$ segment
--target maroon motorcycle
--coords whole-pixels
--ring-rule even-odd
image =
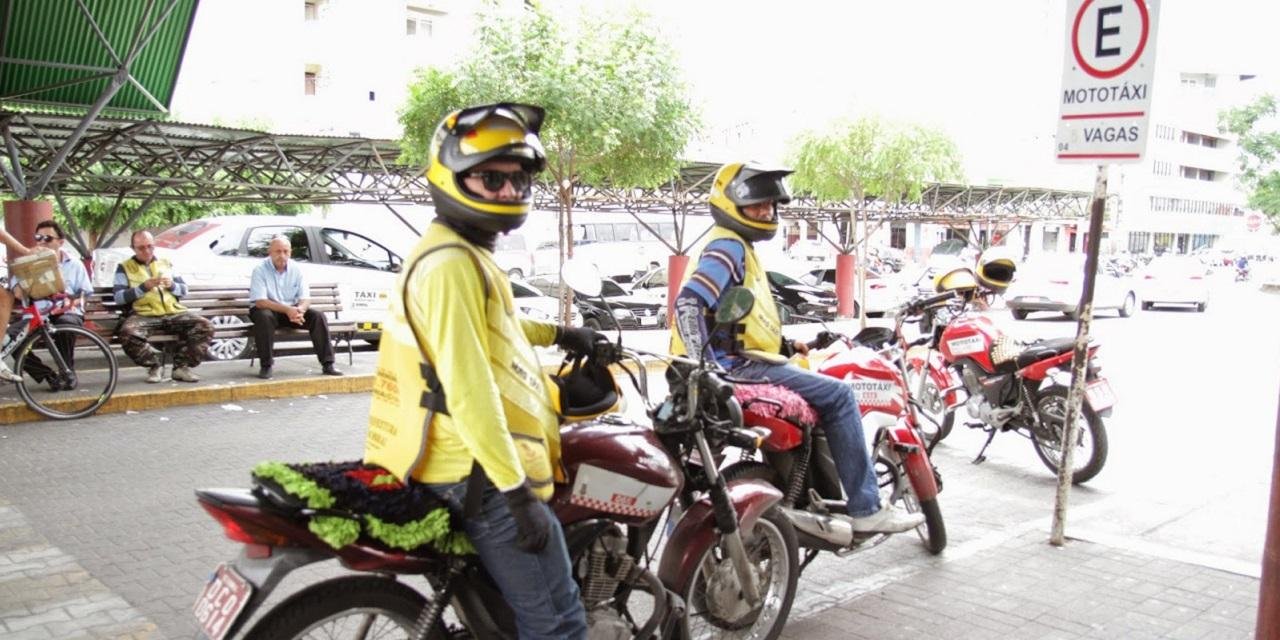
[[[785,621],[796,586],[794,531],[771,507],[782,497],[774,488],[758,482],[725,483],[712,465],[704,469],[688,463],[690,451],[677,443],[694,442],[710,456],[709,442],[753,443],[755,435],[730,418],[718,417],[734,404],[730,392],[727,402],[696,402],[692,412],[670,422],[661,438],[652,428],[613,414],[561,428],[561,443],[567,482],[557,485],[551,504],[563,528],[575,576],[587,611],[590,637],[616,638],[749,636],[775,639]],[[221,524],[227,537],[244,544],[237,559],[219,566],[194,607],[201,630],[213,640],[234,636],[288,574],[306,565],[330,559],[363,574],[334,578],[309,585],[264,613],[243,638],[364,637],[373,630],[398,628],[411,638],[516,638],[513,616],[477,556],[418,548],[407,551],[363,533],[337,548],[317,533],[316,520],[327,517],[359,521],[363,516],[309,505],[271,481],[259,481],[253,489],[206,489],[195,492],[200,505]],[[678,496],[683,510],[672,530],[656,573],[645,564],[655,524]],[[687,389],[673,389],[673,394],[697,394],[698,389],[713,388],[713,398],[724,400],[724,384],[700,374]],[[422,593],[399,578],[424,575],[435,593]],[[378,472],[352,462],[343,477]],[[612,346],[613,360],[634,358]],[[463,628],[444,620],[449,607]],[[692,603],[693,617],[685,615],[684,601]]]

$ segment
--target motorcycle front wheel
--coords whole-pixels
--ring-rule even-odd
[[[710,638],[758,638],[764,640],[775,640],[782,631],[795,597],[799,570],[796,534],[792,525],[776,508],[771,508],[760,517],[751,531],[742,531],[744,546],[762,591],[762,602],[753,608],[742,597],[737,574],[725,546],[721,544],[710,546],[703,554],[689,581],[679,592],[686,602],[686,611],[681,627],[686,640]]]
[[[398,639],[410,637],[417,618],[428,602],[418,591],[392,579],[373,576],[351,576],[326,581],[309,586],[283,601],[266,614],[246,636],[244,640],[281,640],[333,638]],[[437,624],[426,637],[430,640],[445,640],[450,636],[443,624]]]
[[[1077,417],[1077,442],[1073,457],[1072,484],[1081,484],[1095,477],[1102,469],[1108,455],[1108,439],[1102,419],[1087,403],[1082,402]],[[1041,433],[1032,432],[1032,439],[1037,455],[1050,470],[1057,474],[1061,463],[1061,443],[1064,430],[1067,401],[1067,388],[1055,387],[1042,393],[1036,401],[1036,409],[1043,426]]]

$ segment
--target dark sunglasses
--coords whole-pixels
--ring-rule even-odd
[[[37,243],[52,242],[52,241],[60,239],[60,237],[56,236],[40,234],[35,234],[34,239]]]
[[[515,191],[524,194],[529,188],[532,181],[532,173],[522,170],[508,173],[494,170],[483,170],[468,172],[465,177],[477,178],[481,179],[485,189],[495,192],[500,190],[508,181]]]

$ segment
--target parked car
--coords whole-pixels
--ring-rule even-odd
[[[1018,269],[1013,283],[1005,293],[1005,302],[1015,319],[1024,319],[1033,311],[1048,311],[1063,313],[1074,319],[1080,315],[1079,304],[1083,289],[1084,253],[1046,254],[1034,256]],[[1138,297],[1134,285],[1135,279],[1131,277],[1118,277],[1100,269],[1095,279],[1094,310],[1117,310],[1121,318],[1131,316],[1137,306]]]
[[[789,323],[796,314],[815,317],[825,320],[836,318],[837,302],[835,295],[830,291],[809,285],[778,271],[767,271],[766,274],[778,305],[779,316],[783,323]]]
[[[1212,269],[1195,258],[1180,256],[1166,256],[1155,260],[1138,271],[1138,283],[1141,293],[1141,305],[1144,310],[1151,309],[1157,305],[1190,305],[1200,312],[1204,312],[1209,301],[1209,286],[1207,278]]]
[[[358,231],[358,225],[302,216],[253,215],[207,217],[177,225],[155,236],[156,254],[171,261],[189,284],[245,286],[255,266],[267,257],[270,240],[277,235],[289,237],[293,257],[311,283],[337,283],[343,309],[338,319],[356,321],[362,330],[362,337],[375,340],[389,305],[389,298],[402,265],[402,256]],[[117,265],[132,255],[130,248],[110,248],[94,251],[94,286],[111,286]],[[246,354],[251,340],[216,340],[209,351],[215,359],[235,359]],[[241,323],[235,316],[218,316],[211,319],[215,325]]]
[[[667,302],[669,281],[667,275],[667,267],[661,266],[649,271],[636,279],[631,285],[631,294],[638,298],[661,304],[665,310]]]
[[[506,234],[499,234],[496,239],[495,247],[492,254],[495,262],[511,277],[522,278],[535,274],[534,252],[529,248],[527,238],[517,230]]]
[[[866,274],[865,298],[857,301],[860,307],[864,309],[869,317],[877,317],[897,308],[904,302],[913,296],[913,288],[904,283],[899,279],[885,277],[875,270],[867,269]],[[820,268],[811,270],[804,276],[800,278],[801,282],[827,290],[835,296],[836,268]],[[861,284],[854,287],[855,300],[862,290]]]
[[[574,299],[583,317],[583,325],[597,329],[617,329],[666,328],[666,303],[657,302],[647,298],[635,296],[623,286],[608,278],[602,280],[601,296],[607,300],[608,305],[603,304],[598,298],[581,295],[576,295]],[[553,276],[539,276],[528,280],[530,285],[551,296],[558,296],[559,286],[559,279]]]
[[[519,311],[524,315],[532,319],[550,322],[558,322],[560,306],[560,299],[552,295],[548,295],[526,282],[512,278],[510,282],[515,303]],[[571,309],[570,326],[583,326],[583,315],[577,308]]]

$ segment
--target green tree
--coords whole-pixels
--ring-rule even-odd
[[[864,243],[869,232],[858,238],[857,227],[869,218],[868,200],[880,199],[887,210],[900,203],[919,200],[926,182],[958,180],[961,175],[959,154],[953,142],[942,132],[917,125],[886,122],[876,117],[864,117],[854,121],[841,120],[822,130],[801,132],[791,143],[790,164],[796,169],[791,181],[797,191],[811,194],[821,203],[848,203],[849,213],[842,226],[843,232],[837,242],[826,238],[840,253],[848,254]],[[862,285],[861,299],[865,299],[865,251],[860,251],[858,282]]]
[[[62,198],[66,208],[55,207],[55,217],[68,231],[68,240],[86,256],[99,247],[110,246],[119,237],[138,229],[161,229],[195,219],[209,216],[254,213],[294,214],[310,210],[310,205],[290,205],[231,203],[189,200],[154,200],[149,203],[141,199],[71,196]]]
[[[1275,96],[1267,94],[1257,98],[1253,103],[1222,112],[1219,116],[1220,131],[1236,135],[1240,149],[1239,164],[1241,170],[1240,181],[1250,191],[1248,205],[1266,215],[1275,229],[1280,232],[1280,131],[1276,127],[1277,102]]]
[[[572,30],[563,29],[558,19],[539,4],[531,2],[515,13],[490,3],[478,14],[474,48],[455,68],[419,70],[399,119],[404,128],[402,161],[427,165],[431,137],[441,118],[451,111],[468,105],[504,101],[527,102],[545,107],[548,114],[541,136],[548,154],[548,170],[542,176],[556,195],[560,216],[561,260],[572,256],[572,220],[575,188],[586,185],[626,188],[653,188],[676,176],[681,155],[699,120],[690,105],[673,56],[674,49],[660,39],[647,17],[634,9],[619,18],[583,12]]]

